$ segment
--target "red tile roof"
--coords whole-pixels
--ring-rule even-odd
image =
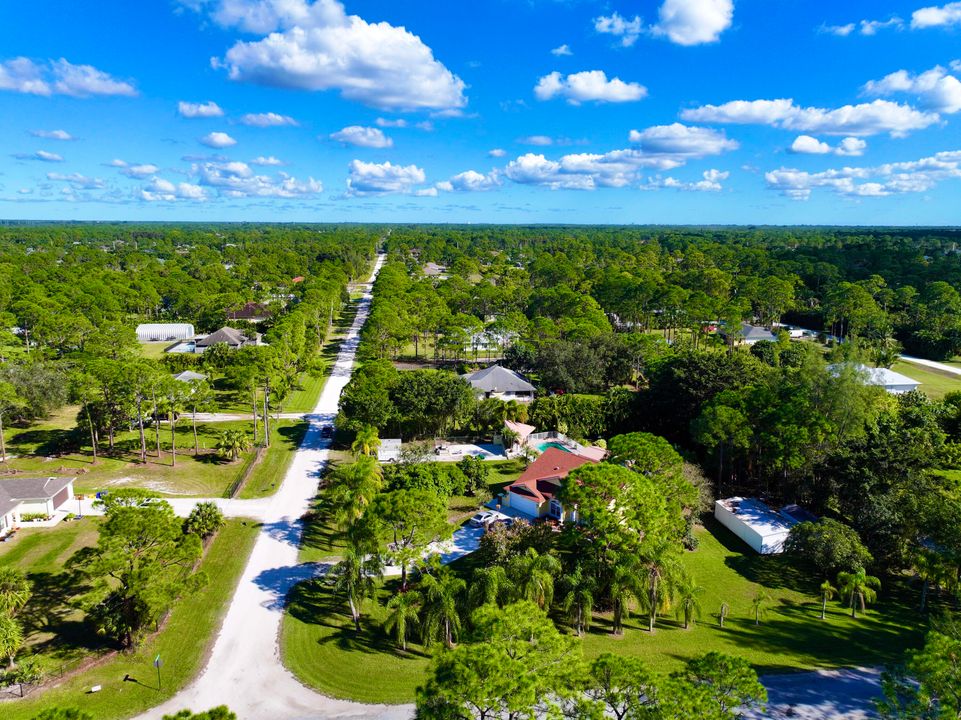
[[[540,503],[553,496],[555,483],[544,482],[548,480],[559,480],[565,477],[572,471],[582,466],[597,461],[561,450],[550,446],[527,468],[515,482],[508,486],[508,490],[515,493],[532,497]]]

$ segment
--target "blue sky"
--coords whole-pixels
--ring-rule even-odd
[[[0,6],[0,217],[50,219],[586,223],[694,223],[961,225],[961,3],[776,0],[481,0],[473,2],[338,0],[106,0],[37,0]]]

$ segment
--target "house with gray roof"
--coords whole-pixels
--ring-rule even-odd
[[[181,382],[190,383],[202,381],[207,379],[207,375],[188,370],[186,370],[178,374],[173,374],[173,379]]]
[[[721,329],[721,333],[729,343],[752,345],[761,341],[777,342],[777,335],[764,327],[756,326],[746,323],[741,323],[739,330],[735,334]]]
[[[225,344],[231,349],[237,349],[248,346],[256,346],[261,344],[261,335],[257,333],[252,333],[248,334],[243,331],[230,327],[224,327],[201,339],[197,340],[196,345],[196,353],[202,353],[208,348],[218,344]]]
[[[505,401],[531,402],[534,398],[535,388],[521,375],[499,365],[493,365],[475,372],[460,376],[471,385],[477,399],[495,398]]]
[[[53,516],[57,510],[73,499],[73,477],[51,477],[49,478],[21,478],[0,480],[0,537],[5,535],[21,524],[23,516],[37,514]]]

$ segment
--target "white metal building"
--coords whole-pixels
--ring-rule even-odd
[[[865,384],[880,387],[892,394],[901,394],[913,391],[919,387],[921,383],[900,373],[895,372],[887,368],[877,368],[859,364],[853,367],[864,380]],[[841,364],[829,365],[829,370],[836,374],[840,372]]]
[[[714,514],[716,519],[760,554],[775,554],[783,552],[783,545],[796,521],[792,518],[783,516],[759,500],[749,498],[733,497],[726,499],[718,499],[715,504]]]
[[[150,323],[138,325],[136,332],[139,342],[162,342],[184,340],[195,337],[194,325],[187,323]]]

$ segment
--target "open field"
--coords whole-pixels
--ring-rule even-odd
[[[604,613],[596,614],[592,630],[582,641],[587,659],[609,651],[641,657],[657,671],[673,671],[689,658],[716,650],[748,658],[760,672],[777,672],[824,667],[882,664],[900,657],[905,648],[920,644],[923,622],[911,608],[917,598],[900,583],[885,586],[878,603],[855,621],[838,601],[829,602],[828,619],[820,621],[815,578],[806,576],[785,557],[762,557],[754,554],[729,532],[711,521],[708,529],[698,529],[699,550],[685,555],[683,562],[703,588],[703,618],[688,631],[671,616],[660,619],[655,633],[647,633],[645,617],[629,618],[623,638],[610,635],[610,618]],[[302,681],[332,696],[367,702],[410,702],[416,686],[423,681],[430,655],[418,644],[410,644],[408,653],[399,651],[380,625],[384,604],[395,588],[396,579],[380,585],[376,602],[369,602],[361,633],[354,632],[346,604],[318,579],[297,586],[283,624],[282,651],[285,663]],[[760,587],[773,599],[757,627],[750,612],[751,598]],[[723,629],[719,628],[715,617],[721,602],[727,602],[732,609]],[[452,565],[468,575],[471,568],[469,558]]]
[[[961,376],[953,375],[902,360],[894,364],[891,369],[922,383],[919,389],[932,399],[940,399],[950,392],[961,391]]]
[[[28,695],[26,699],[0,702],[0,715],[6,720],[26,720],[44,708],[53,706],[78,707],[100,720],[114,720],[135,715],[171,696],[197,673],[239,578],[258,531],[257,525],[249,521],[231,520],[213,541],[202,562],[200,569],[208,575],[208,584],[198,592],[179,601],[159,633],[146,639],[135,653],[115,654],[97,665]],[[27,568],[36,583],[36,575],[59,569],[58,562],[83,544],[95,542],[95,533],[88,533],[94,522],[86,520],[48,530],[26,531],[8,548],[0,544],[0,562],[14,562]],[[151,663],[159,653],[163,661],[162,686],[158,689],[157,674]],[[64,622],[73,624],[68,637],[75,637],[82,625],[69,614]],[[91,695],[87,690],[98,683],[104,689]],[[128,673],[132,681],[123,681]]]

